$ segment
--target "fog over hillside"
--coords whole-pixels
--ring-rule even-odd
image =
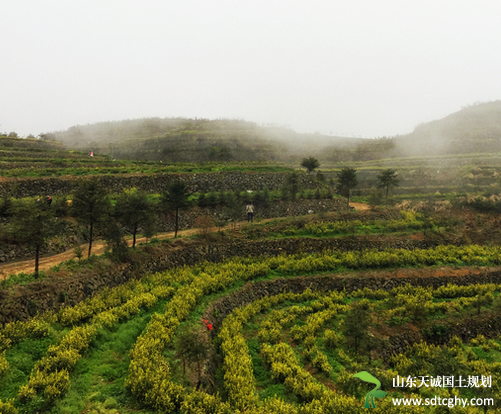
[[[126,158],[173,162],[234,161],[251,161],[274,160],[287,161],[307,152],[318,156],[327,147],[345,148],[354,149],[360,139],[329,136],[318,134],[301,134],[282,126],[260,126],[256,123],[240,120],[221,119],[217,120],[176,118],[147,118],[141,119],[99,123],[72,127],[67,130],[48,134],[53,138],[61,141],[69,148],[90,150],[107,153],[117,158]]]
[[[302,134],[283,126],[271,125],[265,126],[249,121],[230,119],[145,118],[74,126],[65,131],[59,131],[47,135],[61,141],[69,148],[106,153],[118,159],[130,159],[171,162],[242,161],[273,161],[296,162],[305,155],[314,155],[324,162],[344,162],[399,157],[501,152],[501,100],[469,106],[444,118],[418,125],[412,133],[406,135],[376,139],[349,138],[319,134]]]
[[[491,102],[474,104],[441,119],[418,125],[412,133],[395,138],[395,142],[399,150],[407,156],[418,155],[457,154],[501,152],[501,99]]]

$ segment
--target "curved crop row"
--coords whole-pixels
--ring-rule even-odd
[[[31,400],[40,394],[49,402],[53,401],[68,391],[70,384],[69,374],[90,344],[91,340],[97,335],[99,328],[110,327],[127,318],[138,313],[141,308],[147,308],[152,306],[160,299],[165,299],[172,294],[173,288],[159,286],[148,293],[140,294],[130,299],[121,306],[98,313],[89,324],[73,328],[65,335],[59,344],[50,346],[45,356],[37,362],[31,374],[28,382],[19,389],[18,396],[21,401]]]
[[[251,279],[268,273],[269,267],[264,263],[250,263],[246,265],[237,261],[230,261],[229,263],[219,266],[208,266],[203,273],[198,274],[190,284],[178,290],[175,296],[166,306],[166,312],[162,315],[154,315],[151,320],[144,334],[137,341],[130,353],[131,360],[126,385],[137,398],[144,403],[154,408],[170,412],[180,407],[183,400],[184,388],[172,382],[169,367],[162,354],[167,344],[172,341],[175,330],[201,300],[203,296],[223,289],[233,281]]]
[[[116,290],[112,289],[78,305],[72,310],[66,308],[55,314],[51,312],[28,321],[9,324],[0,329],[0,353],[27,336],[46,336],[51,329],[52,324],[76,325],[58,345],[51,346],[48,352],[36,365],[28,382],[19,391],[19,398],[30,399],[37,395],[54,400],[69,388],[69,374],[100,328],[112,326],[138,312],[141,307],[150,307],[159,300],[173,295],[162,315],[155,314],[131,351],[129,373],[126,384],[138,400],[153,408],[168,412],[179,409],[193,413],[207,399],[207,404],[234,410],[251,406],[258,412],[266,407],[280,406],[280,401],[252,403],[254,393],[244,392],[247,382],[238,380],[233,387],[235,393],[225,404],[216,396],[194,395],[172,380],[169,366],[163,354],[166,347],[172,340],[177,329],[204,296],[225,290],[234,283],[264,276],[337,269],[341,266],[377,266],[393,256],[391,263],[413,261],[419,264],[453,263],[468,260],[474,264],[493,263],[499,260],[500,248],[443,246],[436,249],[408,251],[400,249],[389,249],[383,252],[367,251],[344,254],[334,251],[308,255],[301,254],[268,258],[242,259],[236,258],[221,264],[206,263],[190,268],[178,269],[151,276]],[[477,296],[499,291],[499,285],[479,285],[463,287],[446,286],[431,292],[424,288],[401,287],[391,292],[363,290],[352,293],[354,298],[382,299],[392,306],[384,312],[403,308],[408,315],[421,318],[422,314],[412,312],[422,304],[430,303],[429,312],[434,313],[445,311],[446,305],[432,303],[434,299],[441,299],[447,304],[447,298],[461,298],[464,307],[471,306]],[[304,342],[315,365],[325,371],[330,371],[320,348],[313,342],[309,345],[305,343],[314,339],[325,322],[346,310],[345,294],[334,293],[308,305],[315,313],[308,317],[305,325],[296,329],[297,339]],[[328,334],[330,342],[337,343],[336,335]],[[410,300],[413,295],[423,298],[423,302]],[[244,356],[246,348],[242,345],[239,350]],[[308,292],[312,299],[321,295]],[[243,310],[239,317],[244,317],[247,311]],[[297,315],[310,313],[300,310]],[[268,299],[271,307],[275,299]],[[238,345],[238,341],[233,341],[233,346]],[[246,394],[241,399],[239,392]],[[230,372],[230,364],[225,369]]]
[[[238,309],[225,319],[222,325],[219,337],[222,341],[221,348],[224,359],[223,365],[225,385],[228,395],[228,400],[232,407],[245,410],[256,406],[256,395],[252,370],[252,365],[247,346],[243,337],[240,332],[243,324],[247,322],[252,316],[272,306],[288,300],[304,300],[311,299],[319,295],[307,290],[302,294],[285,293],[270,297],[266,297],[254,302],[243,309]]]

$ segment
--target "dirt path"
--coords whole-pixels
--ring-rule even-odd
[[[35,259],[26,260],[0,265],[0,281],[13,274],[24,273],[33,273],[35,265]],[[75,258],[73,248],[62,253],[44,257],[39,259],[39,271],[46,271],[62,262]],[[91,254],[100,255],[105,252],[105,244],[102,240],[98,240],[93,243]],[[362,211],[370,210],[370,206],[366,204],[353,202],[349,204],[357,210]],[[191,229],[177,231],[179,236],[190,236],[198,233],[199,229]],[[159,239],[174,238],[174,232],[158,233],[155,237]],[[82,244],[83,257],[87,257],[88,244]],[[146,242],[146,238],[142,237],[137,237],[136,243]],[[127,242],[129,246],[132,246],[132,239],[128,238]],[[246,224],[246,222],[240,222],[236,225],[239,227]],[[275,220],[276,218],[262,220],[261,222],[265,222]],[[212,228],[211,232],[217,231],[217,228]]]
[[[31,259],[29,260],[21,261],[0,265],[0,280],[2,280],[13,274],[24,273],[33,273],[35,265],[35,259]],[[72,248],[62,253],[40,258],[39,261],[39,271],[47,271],[52,267],[66,261],[76,257]],[[102,240],[98,240],[93,242],[91,254],[100,255],[105,252],[105,244]],[[178,235],[183,236],[190,236],[197,233],[199,229],[178,230]],[[161,239],[174,238],[174,232],[158,233],[155,238]],[[83,257],[87,257],[88,243],[81,245],[83,253]],[[147,241],[145,237],[138,237],[136,240],[136,244]],[[132,246],[132,239],[127,239],[128,246]],[[218,229],[213,229],[211,230],[215,231]]]
[[[355,202],[350,202],[349,205],[359,211],[367,211],[371,209],[371,208],[368,204]]]
[[[0,281],[13,274],[24,273],[34,273],[35,259],[20,261],[0,265]],[[46,271],[62,262],[69,260],[76,257],[73,248],[62,253],[39,258],[39,271]],[[105,252],[105,244],[101,239],[93,242],[91,253],[99,256]],[[192,228],[178,231],[178,236],[191,236],[199,233],[199,228]],[[154,238],[163,239],[174,238],[174,232],[157,233]],[[84,258],[87,257],[88,247],[88,243],[79,245],[82,249]],[[145,237],[136,237],[136,244],[147,241]],[[132,246],[132,238],[127,238],[126,240],[129,246]],[[237,227],[247,224],[247,222],[238,222]],[[219,228],[213,227],[209,232],[216,232]],[[266,219],[261,222],[275,220],[273,219]],[[224,227],[226,229],[231,227]]]

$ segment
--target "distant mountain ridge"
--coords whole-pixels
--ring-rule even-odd
[[[54,138],[64,143],[67,147],[106,153],[116,158],[170,162],[244,161],[289,161],[302,155],[306,151],[310,153],[320,153],[326,145],[334,145],[355,147],[354,142],[360,142],[360,139],[355,139],[314,134],[299,134],[289,128],[276,126],[260,126],[256,123],[239,120],[221,120],[170,118],[147,118],[74,126],[65,131],[50,133]]]
[[[73,126],[67,130],[46,134],[62,142],[67,148],[105,153],[119,159],[169,162],[246,161],[281,161],[295,164],[303,157],[309,155],[317,157],[323,162],[339,162],[362,161],[386,158],[417,156],[494,153],[501,153],[501,100],[473,105],[440,119],[418,125],[412,133],[391,138],[375,139],[350,138],[313,134],[300,134],[287,127],[273,126],[261,126],[253,122],[231,119],[146,118]]]

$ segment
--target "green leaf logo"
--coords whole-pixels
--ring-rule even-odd
[[[366,371],[362,371],[353,375],[353,376],[362,380],[376,385],[376,387],[369,392],[366,396],[365,401],[365,408],[376,408],[374,398],[380,398],[384,397],[387,393],[379,389],[381,385],[380,381],[376,378]]]

